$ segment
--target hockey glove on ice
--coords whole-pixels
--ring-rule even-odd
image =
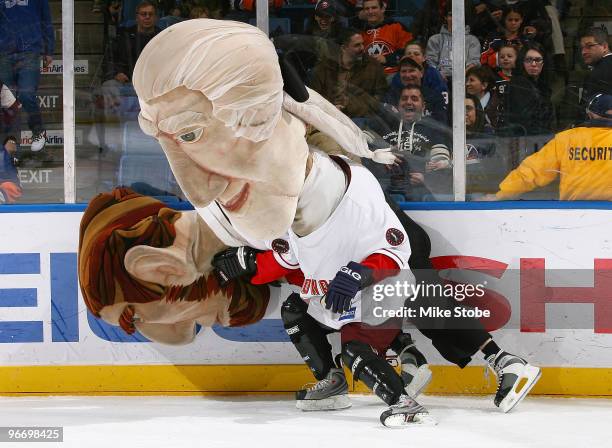
[[[341,313],[350,309],[351,301],[362,287],[366,278],[370,278],[371,270],[365,266],[352,261],[339,270],[334,278],[329,284],[327,293],[324,300],[326,309],[331,309],[335,313]]]
[[[257,272],[256,256],[259,251],[255,249],[245,246],[235,248],[230,248],[220,252],[215,255],[211,263],[214,269],[214,272],[221,286],[226,286],[231,280],[246,276],[250,277]]]

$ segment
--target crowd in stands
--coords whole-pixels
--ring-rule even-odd
[[[451,102],[452,90],[452,5],[450,0],[305,0],[298,1],[269,0],[270,34],[279,52],[292,64],[308,86],[319,92],[363,129],[372,133],[405,154],[404,173],[388,174],[389,192],[407,200],[436,200],[450,193],[452,174]],[[566,45],[560,23],[568,2],[550,0],[465,0],[465,104],[468,164],[497,157],[505,162],[519,138],[542,137],[535,151],[555,134],[584,120],[588,103],[597,93],[612,94],[612,61],[608,31],[604,28],[582,26],[579,39],[581,62],[590,69],[580,86],[582,94],[574,98],[564,94],[569,90]],[[164,28],[183,20],[214,18],[255,23],[256,0],[95,0],[92,11],[105,17],[105,52],[100,86],[93,93],[100,148],[105,151],[104,123],[136,118],[139,108],[131,82],[132,70],[144,46]],[[45,64],[50,63],[54,43],[49,31],[48,7],[36,21],[36,41],[27,48],[13,49],[11,54],[0,53],[0,79],[12,89],[29,115],[29,124],[35,140],[45,133],[32,101],[37,85],[17,86],[6,65],[11,63],[13,71],[28,70],[27,54],[33,54]],[[499,177],[488,186],[473,191],[493,193],[499,181]],[[511,163],[498,175],[503,176],[521,161],[511,157]],[[7,7],[1,20],[10,20]],[[555,101],[555,94],[565,102]],[[48,0],[38,0],[43,6]]]

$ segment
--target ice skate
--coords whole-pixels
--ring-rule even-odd
[[[296,392],[296,407],[304,411],[333,410],[345,409],[351,407],[351,403],[348,394],[348,384],[344,372],[341,368],[332,368],[324,379],[319,381],[312,386]]]
[[[409,334],[400,334],[397,338],[404,348],[398,354],[399,361],[401,365],[401,377],[404,383],[406,393],[411,397],[415,398],[422,393],[431,381],[432,377],[432,373],[425,357],[416,347]]]
[[[539,379],[541,375],[541,369],[531,365],[524,359],[501,350],[495,355],[489,356],[486,360],[490,369],[493,370],[498,380],[498,384],[496,394],[493,403],[506,413],[511,410],[526,397],[529,392]]]
[[[435,425],[437,423],[433,417],[429,414],[427,410],[408,395],[401,395],[397,403],[391,406],[381,414],[380,419],[381,423],[387,427],[403,427],[421,424]]]

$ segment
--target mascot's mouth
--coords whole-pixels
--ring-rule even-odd
[[[232,212],[238,211],[246,202],[249,196],[250,187],[247,182],[238,193],[232,197],[229,201],[225,203],[221,202],[221,204],[227,211]]]

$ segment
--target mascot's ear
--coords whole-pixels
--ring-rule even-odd
[[[141,280],[166,286],[179,285],[188,285],[192,283],[197,279],[199,275],[192,260],[186,260],[184,251],[178,251],[172,246],[165,248],[157,248],[149,246],[140,245],[134,247],[127,251],[124,260],[125,266],[129,274]]]
[[[296,69],[291,63],[286,55],[282,54],[279,54],[279,63],[283,80],[283,90],[288,94],[296,101],[301,103],[307,101],[309,97],[309,95],[304,82],[300,77]]]

